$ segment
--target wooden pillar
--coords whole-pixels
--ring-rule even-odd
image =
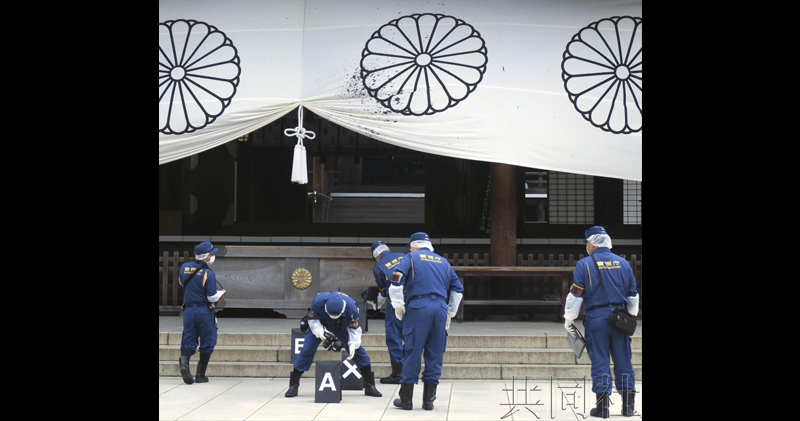
[[[491,209],[490,260],[492,266],[516,266],[516,212],[517,208],[516,187],[516,166],[505,164],[491,163],[491,196],[490,203]]]

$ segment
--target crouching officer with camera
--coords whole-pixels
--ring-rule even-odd
[[[290,374],[289,387],[284,397],[297,397],[300,379],[303,373],[309,370],[318,347],[321,343],[325,349],[338,352],[347,344],[349,355],[346,359],[354,361],[362,374],[364,381],[364,391],[367,396],[381,397],[382,395],[376,388],[369,358],[361,343],[362,330],[358,323],[359,313],[354,300],[342,292],[321,292],[314,299],[308,315],[308,329],[305,334],[304,344],[293,365],[294,369]]]

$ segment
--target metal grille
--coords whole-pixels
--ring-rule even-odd
[[[627,225],[638,225],[642,224],[641,196],[642,190],[642,182],[629,180],[624,180],[623,189],[623,223]]]
[[[592,176],[549,171],[549,208],[550,224],[594,224],[594,185]]]

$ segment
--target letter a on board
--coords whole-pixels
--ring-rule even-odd
[[[316,361],[315,388],[315,403],[340,403],[342,395],[341,376],[341,369],[342,365],[340,361],[333,360],[329,361]]]
[[[332,391],[336,391],[336,386],[335,386],[333,378],[330,372],[326,372],[320,384],[319,391],[323,391],[324,388],[329,387]]]

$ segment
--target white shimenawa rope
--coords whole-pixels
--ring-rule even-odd
[[[283,133],[287,136],[293,136],[297,137],[298,141],[295,147],[293,159],[293,165],[292,169],[291,182],[302,184],[307,184],[308,180],[307,167],[306,150],[303,143],[303,139],[306,138],[313,140],[315,137],[315,133],[311,131],[307,131],[303,126],[303,107],[301,104],[298,109],[298,126],[293,129],[285,129]]]

